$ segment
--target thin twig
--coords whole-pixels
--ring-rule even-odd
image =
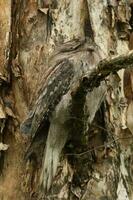
[[[133,136],[128,136],[130,137],[123,137],[117,138],[105,144],[101,145],[98,146],[90,149],[84,152],[80,153],[69,153],[65,155],[70,156],[82,156],[93,151],[97,149],[99,149],[103,147],[107,147],[105,146],[110,145],[115,142],[121,139],[126,139],[133,138]]]

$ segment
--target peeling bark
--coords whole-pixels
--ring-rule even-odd
[[[0,66],[0,168],[0,199],[29,199],[81,199],[100,200],[104,199],[115,200],[133,200],[133,194],[132,188],[133,180],[133,164],[132,147],[133,139],[132,134],[133,130],[132,125],[133,118],[132,114],[133,107],[132,86],[132,69],[126,69],[133,66],[133,58],[132,46],[133,12],[133,1],[77,0],[63,0],[57,1],[47,0],[29,1],[1,0],[0,3]],[[44,125],[43,129],[38,131],[36,137],[32,140],[22,136],[20,132],[20,125],[34,105],[36,100],[37,93],[45,77],[49,75],[50,67],[67,55],[67,59],[73,56],[74,61],[80,59],[83,50],[77,39],[84,41],[91,41],[97,46],[99,53],[101,62],[97,65],[97,58],[93,59],[89,54],[89,62],[93,61],[93,70],[81,78],[78,85],[72,90],[73,103],[72,116],[79,119],[70,119],[69,127],[73,127],[69,138],[62,153],[57,172],[52,184],[51,190],[47,193],[40,191],[39,182],[42,165],[43,153],[47,137],[49,126],[49,121]],[[97,109],[95,107],[99,108],[92,123],[89,125],[89,111]],[[108,89],[96,91],[96,88],[106,76],[107,78],[103,86]],[[106,94],[106,100],[99,105],[95,105],[98,97]],[[76,41],[71,47],[63,44],[72,40]],[[87,45],[84,49],[84,54],[88,49],[93,51],[92,46]],[[91,95],[86,91],[94,89]],[[81,91],[85,91],[84,95],[80,95]],[[80,45],[80,52],[77,51]],[[107,76],[112,72],[111,76]],[[122,68],[126,70],[119,70]]]

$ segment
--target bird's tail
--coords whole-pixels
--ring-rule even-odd
[[[52,124],[50,128],[47,140],[45,149],[43,162],[42,165],[42,170],[40,179],[41,185],[47,192],[49,190],[52,183],[54,177],[55,177],[59,161],[61,153],[62,150],[67,140],[67,131],[65,130],[63,125],[56,124],[56,127],[55,124]],[[54,127],[54,131],[53,129]]]

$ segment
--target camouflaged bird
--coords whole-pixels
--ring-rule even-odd
[[[26,120],[22,123],[20,128],[21,132],[27,134],[31,134],[33,138],[41,125],[45,123],[46,119],[49,119],[50,123],[47,140],[45,148],[44,157],[42,164],[41,184],[47,191],[50,187],[53,179],[56,173],[57,168],[61,152],[67,140],[68,136],[69,129],[67,123],[70,118],[71,113],[72,95],[73,90],[78,86],[80,81],[83,76],[87,74],[92,70],[93,70],[101,58],[99,51],[97,46],[89,43],[84,40],[72,40],[57,47],[52,57],[50,58],[49,63],[50,68],[47,73],[47,75],[42,83],[35,102]],[[93,91],[87,95],[87,99],[86,103],[89,114],[88,123],[91,123],[94,118],[95,114],[99,107],[103,99],[106,89],[103,83],[101,87],[97,88]]]

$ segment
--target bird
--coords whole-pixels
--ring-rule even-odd
[[[44,189],[48,191],[51,186],[53,178],[55,177],[62,150],[67,142],[70,129],[68,126],[68,122],[71,118],[72,98],[72,93],[78,86],[82,77],[88,73],[95,68],[95,67],[101,59],[101,56],[99,52],[99,48],[93,42],[87,41],[83,39],[74,39],[57,46],[54,52],[49,60],[49,66],[48,70],[45,74],[45,78],[43,80],[40,84],[40,88],[37,93],[35,102],[30,111],[26,119],[22,123],[20,127],[20,133],[31,135],[33,139],[37,133],[39,129],[46,121],[48,119],[50,123],[49,129],[42,162],[42,171],[40,177],[40,185],[42,185]],[[93,120],[96,112],[100,106],[104,98],[105,94],[106,88],[103,83],[100,87],[95,89],[87,95],[86,102],[88,108],[89,116],[88,120],[90,124]]]

